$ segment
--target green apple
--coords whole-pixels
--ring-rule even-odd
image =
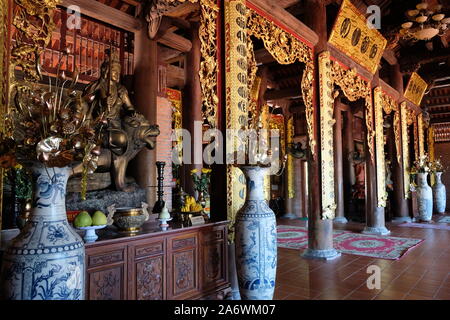
[[[88,212],[86,211],[81,211],[76,217],[74,221],[74,226],[77,227],[87,227],[92,225],[92,219]]]
[[[96,211],[93,216],[92,219],[93,224],[94,226],[105,225],[107,224],[107,218],[105,214],[101,211]]]

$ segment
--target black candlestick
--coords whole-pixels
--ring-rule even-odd
[[[157,162],[156,163],[158,176],[157,178],[158,182],[157,191],[157,200],[154,206],[152,212],[155,214],[160,214],[165,205],[165,201],[163,200],[164,192],[163,188],[164,174],[164,168],[166,164],[165,162],[159,161]]]

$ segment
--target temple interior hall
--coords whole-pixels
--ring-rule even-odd
[[[450,300],[450,0],[1,0],[0,13],[0,300],[102,300],[213,301],[223,303],[239,300],[399,300]]]

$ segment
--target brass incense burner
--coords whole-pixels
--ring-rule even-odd
[[[130,235],[136,234],[141,231],[142,225],[149,219],[149,215],[147,210],[148,206],[146,203],[142,203],[142,207],[140,208],[122,207],[124,208],[115,208],[115,205],[108,207],[108,225],[114,224],[118,229],[119,233],[124,233]]]

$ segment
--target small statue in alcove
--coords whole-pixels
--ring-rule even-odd
[[[122,191],[132,191],[132,187],[126,185],[125,179],[126,171],[129,161],[133,159],[142,148],[154,149],[155,145],[153,138],[159,135],[160,131],[158,125],[151,125],[145,117],[136,111],[130,100],[127,89],[119,83],[120,79],[121,67],[119,58],[116,52],[111,52],[102,64],[100,78],[87,86],[83,93],[83,101],[89,101],[84,104],[87,119],[96,118],[97,115],[102,114],[107,121],[102,152],[99,159],[98,166],[109,168],[117,190]]]
[[[353,190],[352,197],[354,199],[365,199],[365,165],[364,148],[363,144],[358,143],[356,146],[356,150],[352,154],[352,162],[354,166],[355,170],[355,176],[356,183],[352,186]]]

